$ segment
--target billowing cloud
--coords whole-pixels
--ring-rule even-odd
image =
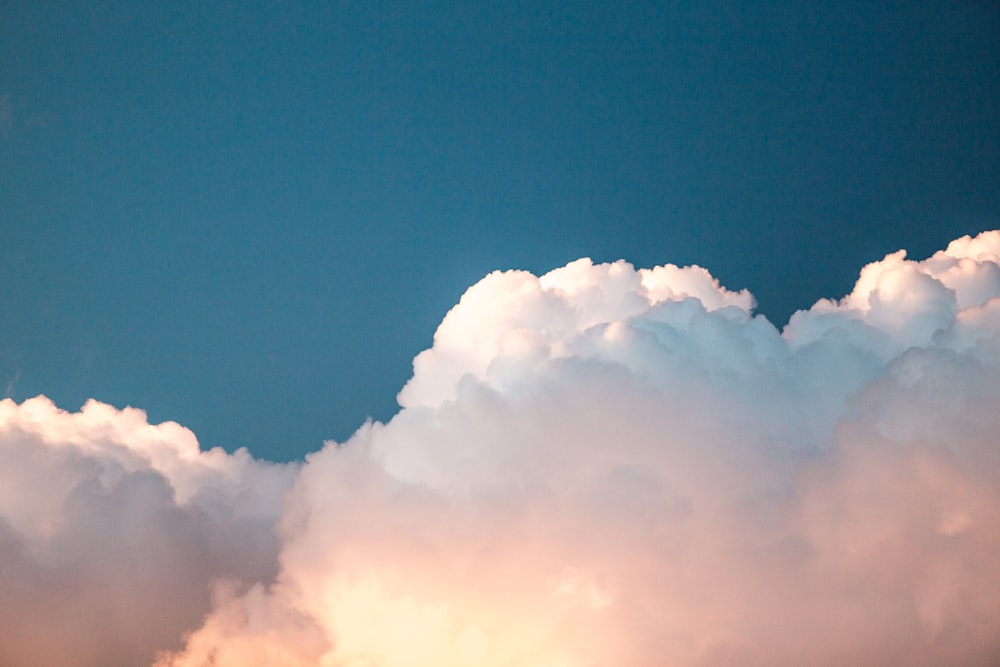
[[[89,401],[78,414],[63,412],[43,396],[17,404],[9,399],[0,400],[0,664],[12,667],[60,667],[82,665],[149,665],[160,650],[181,647],[182,634],[197,627],[211,608],[213,586],[228,585],[232,590],[275,578],[280,544],[275,524],[281,513],[281,497],[295,476],[296,466],[257,463],[243,450],[231,456],[219,449],[202,453],[193,434],[175,423],[149,425],[143,412]]]
[[[996,664],[1000,659],[1000,265],[1000,231],[958,240],[925,261],[910,261],[900,251],[864,268],[851,295],[796,313],[782,332],[754,312],[750,293],[728,291],[700,267],[636,269],[624,262],[596,266],[584,259],[540,277],[523,272],[493,273],[471,287],[442,323],[399,398],[402,409],[389,423],[367,423],[345,443],[330,443],[309,457],[279,505],[291,471],[220,453],[199,454],[192,437],[155,436],[143,419],[93,404],[69,416],[36,399],[66,424],[95,410],[136,424],[136,434],[54,427],[46,437],[1,436],[23,478],[56,479],[64,500],[32,500],[15,489],[2,498],[13,546],[2,553],[29,554],[28,542],[53,550],[53,536],[72,534],[74,549],[108,540],[99,521],[72,513],[67,498],[97,488],[104,519],[126,511],[135,517],[164,506],[132,551],[145,556],[164,535],[182,533],[191,545],[215,535],[192,517],[193,529],[171,515],[200,517],[202,489],[216,485],[216,509],[236,516],[217,561],[178,557],[174,576],[186,576],[203,607],[211,589],[213,610],[181,646],[164,630],[157,667],[248,666],[439,667],[452,665],[550,667],[699,665]],[[50,594],[37,603],[57,615],[115,598],[109,583],[81,591],[71,605]],[[61,580],[21,554],[24,572],[0,581],[43,588]],[[277,576],[271,524],[281,511]],[[184,456],[154,444],[185,441]],[[3,418],[31,410],[6,401]],[[74,460],[47,444],[70,441]],[[137,493],[147,505],[122,502]],[[89,470],[94,483],[76,481]]]

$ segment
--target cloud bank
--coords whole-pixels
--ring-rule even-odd
[[[726,290],[703,268],[575,262],[540,277],[522,271],[494,272],[469,289],[445,318],[399,396],[401,410],[389,423],[367,423],[345,443],[328,442],[299,468],[256,462],[244,453],[199,452],[192,434],[175,425],[149,426],[141,413],[90,403],[78,414],[61,413],[45,399],[0,403],[0,644],[3,665],[147,664],[154,654],[157,667],[252,666],[422,667],[463,666],[565,667],[694,665],[995,664],[1000,660],[1000,248],[1000,231],[958,239],[926,261],[910,261],[901,251],[863,268],[852,294],[796,313],[782,332],[753,311],[751,294]]]

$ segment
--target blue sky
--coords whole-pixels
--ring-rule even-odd
[[[417,352],[429,345],[435,326],[468,286],[492,269],[522,268],[541,273],[582,256],[651,266],[667,262],[704,265],[730,289],[750,288],[763,312],[780,326],[795,309],[849,292],[860,266],[900,247],[921,258],[960,235],[1000,226],[1000,10],[996,3],[555,3],[336,2],[322,3],[54,3],[10,0],[0,7],[0,378],[17,401],[43,392],[70,410],[89,398],[145,408],[153,421],[173,419],[195,430],[204,446],[247,446],[258,455],[286,460],[316,449],[323,438],[345,439],[367,416],[388,419]]]

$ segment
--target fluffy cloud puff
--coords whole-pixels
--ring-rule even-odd
[[[212,586],[226,581],[231,589],[275,578],[280,543],[274,527],[280,513],[282,494],[294,478],[296,467],[255,462],[244,450],[230,456],[218,449],[202,453],[193,434],[173,422],[150,426],[141,410],[122,410],[91,400],[75,415],[60,410],[49,400],[41,396],[18,405],[8,399],[0,401],[0,664],[12,667],[60,667],[80,665],[151,665],[158,651],[181,647],[182,634],[197,627],[211,608]]]
[[[796,313],[782,333],[753,311],[751,294],[727,291],[700,267],[636,269],[624,262],[596,266],[584,259],[540,277],[523,272],[492,273],[470,289],[440,324],[432,348],[415,358],[413,377],[400,393],[401,410],[388,424],[368,423],[345,443],[330,443],[306,459],[282,506],[280,572],[250,585],[215,586],[214,610],[178,651],[160,653],[158,667],[246,666],[429,667],[454,666],[584,667],[604,665],[996,664],[1000,659],[1000,369],[1000,231],[957,240],[929,259],[914,263],[898,252],[864,268],[851,295]],[[174,508],[188,508],[201,489],[201,479],[157,463],[158,480],[175,493]],[[83,543],[101,533],[76,517],[68,518]],[[222,506],[240,507],[231,493]]]
[[[387,424],[368,424],[344,444],[331,443],[308,459],[286,506],[282,573],[274,585],[225,598],[183,651],[163,658],[160,665],[318,665],[400,667],[455,665],[583,666],[602,665],[994,664],[1000,657],[1000,489],[1000,231],[957,240],[925,262],[908,261],[902,251],[864,268],[852,294],[796,314],[782,333],[753,313],[751,295],[727,291],[699,267],[636,270],[625,262],[596,266],[583,259],[539,278],[524,272],[493,273],[471,288],[442,322],[431,349],[416,357],[413,377],[399,395],[403,410]]]

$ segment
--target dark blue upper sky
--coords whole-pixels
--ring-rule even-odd
[[[778,323],[819,297],[844,295],[862,265],[902,246],[921,258],[960,235],[1000,226],[1000,6],[995,2],[321,2],[58,2],[2,0],[0,14],[0,378],[15,400],[42,393],[73,410],[88,397],[146,408],[152,420],[174,419],[194,429],[205,446],[249,446],[256,455],[287,459],[317,448],[324,437],[346,438],[366,416],[389,418],[415,353],[429,345],[435,325],[467,286],[494,268],[550,269],[582,256],[650,266],[667,262],[705,265],[730,288],[751,288],[762,312]]]

